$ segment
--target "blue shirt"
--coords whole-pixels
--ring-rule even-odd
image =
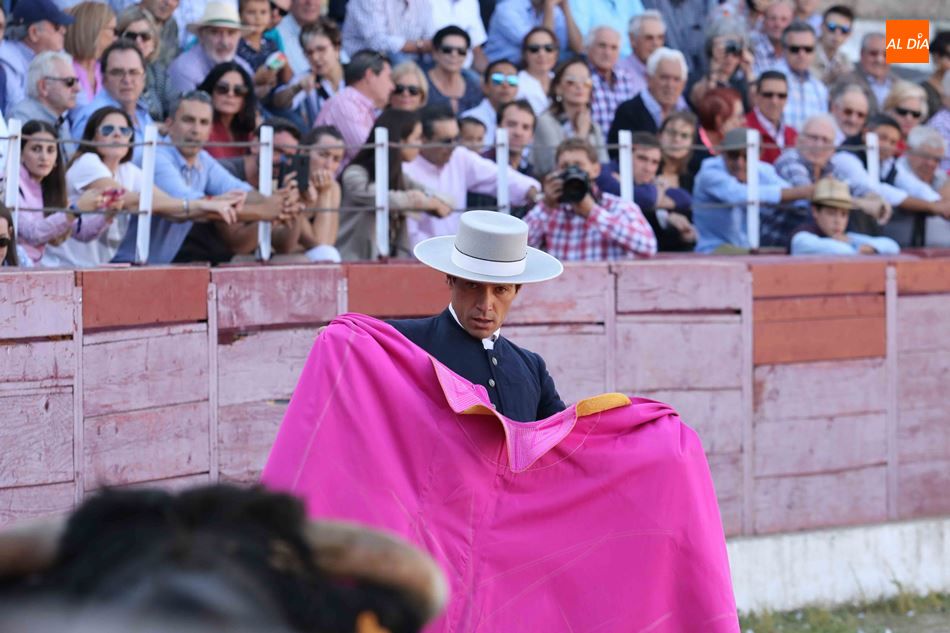
[[[81,139],[88,120],[95,111],[106,106],[112,106],[125,110],[105,89],[101,89],[95,96],[89,104],[75,110],[71,117],[72,123],[72,138]],[[153,121],[144,102],[140,100],[136,105],[133,127],[135,132],[133,142],[144,142],[145,127]],[[133,149],[133,162],[141,168],[143,146],[138,146]]]
[[[898,254],[901,250],[896,241],[888,237],[875,237],[849,231],[845,234],[849,241],[844,242],[828,237],[822,237],[807,231],[799,231],[792,237],[790,250],[792,255],[858,255],[861,245],[870,245],[878,254]]]
[[[231,174],[203,149],[200,153],[195,166],[189,166],[177,148],[170,146],[159,146],[157,150],[155,174],[155,186],[174,198],[193,200],[209,195],[214,196],[235,190],[251,191],[252,187]],[[192,221],[174,222],[153,214],[151,221],[150,245],[148,264],[171,263],[183,244],[192,226]],[[133,262],[135,254],[138,216],[133,216],[126,234],[112,262]]]
[[[710,253],[723,244],[744,248],[750,247],[746,229],[746,204],[749,198],[748,187],[729,173],[721,156],[704,159],[696,177],[693,190],[693,221],[699,236],[696,252]],[[789,187],[788,183],[778,176],[773,166],[764,162],[759,162],[759,199],[762,204],[776,204],[780,201],[782,189]]]
[[[610,26],[621,34],[621,57],[625,57],[631,54],[631,48],[627,32],[630,19],[644,12],[643,3],[639,0],[570,0],[571,13],[580,32],[586,36],[596,27],[605,25]]]
[[[488,38],[483,47],[486,56],[489,61],[505,59],[516,65],[521,63],[521,44],[524,37],[534,26],[542,26],[543,14],[536,13],[530,0],[503,0],[496,6],[489,23]],[[569,53],[567,26],[561,8],[555,7],[554,29],[561,47],[561,56]]]

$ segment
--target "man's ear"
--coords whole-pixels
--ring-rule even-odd
[[[592,166],[589,175],[591,180],[595,180],[600,175],[602,167],[599,161],[595,161]]]

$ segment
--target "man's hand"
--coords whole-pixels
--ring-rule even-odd
[[[950,199],[941,199],[933,203],[934,212],[945,219],[950,220]]]
[[[670,212],[667,218],[667,222],[679,232],[682,239],[687,242],[696,242],[697,236],[695,228],[686,216],[675,212]]]
[[[206,214],[209,220],[217,221],[221,221],[229,225],[237,222],[237,212],[230,201],[223,199],[200,199],[193,202],[197,209]]]
[[[563,190],[563,181],[556,172],[553,172],[545,178],[543,185],[543,203],[549,208],[557,208],[560,204],[560,200]]]
[[[583,217],[587,218],[596,205],[597,204],[589,192],[581,201],[573,205],[573,209],[575,212]]]
[[[212,200],[219,200],[227,202],[234,209],[235,213],[241,213],[247,197],[247,193],[239,190],[234,190],[213,197]]]
[[[877,254],[877,252],[871,245],[867,244],[862,244],[857,251],[861,254],[865,254],[870,255]]]

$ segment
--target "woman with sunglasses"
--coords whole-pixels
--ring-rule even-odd
[[[145,103],[151,117],[156,121],[164,121],[167,109],[171,101],[170,84],[166,66],[161,60],[161,47],[160,30],[152,15],[139,5],[132,5],[121,12],[117,21],[117,29],[121,38],[133,42],[141,52],[146,62],[145,89],[140,100]]]
[[[519,90],[516,98],[528,100],[537,115],[542,114],[550,105],[549,97],[550,87],[558,57],[559,43],[556,35],[550,28],[539,26],[531,29],[523,39],[521,48],[523,69],[518,72],[519,84]]]
[[[890,91],[882,104],[882,111],[897,120],[900,125],[903,138],[906,139],[912,129],[921,124],[928,118],[927,94],[921,86],[901,79],[893,84]]]
[[[251,78],[240,65],[233,61],[219,64],[213,68],[198,89],[212,95],[213,122],[209,143],[224,142],[247,142],[252,139],[256,128],[256,99]],[[247,151],[247,147],[221,147],[207,146],[207,150],[214,158],[224,158],[244,155]]]
[[[426,104],[429,92],[427,76],[414,61],[406,61],[397,65],[392,71],[392,77],[395,87],[390,97],[389,106],[394,109],[414,111],[419,109]]]
[[[98,1],[84,1],[66,10],[76,21],[67,28],[64,40],[64,50],[72,55],[81,90],[77,96],[77,108],[87,104],[94,98],[102,84],[101,70],[99,62],[102,54],[109,45],[116,40],[117,28],[116,15],[108,5]]]
[[[656,178],[658,183],[667,188],[680,188],[692,193],[694,177],[698,169],[698,161],[694,161],[693,141],[697,134],[698,120],[694,114],[685,110],[672,112],[663,122],[658,133],[662,154],[661,163]]]
[[[549,94],[552,104],[548,110],[538,117],[530,161],[537,174],[546,175],[555,168],[555,152],[558,145],[567,138],[577,137],[586,139],[596,150],[600,164],[608,162],[603,131],[592,118],[591,111],[592,77],[586,61],[581,58],[574,58],[561,65],[552,80]]]
[[[427,73],[431,89],[428,99],[428,104],[449,104],[455,113],[468,110],[478,105],[483,97],[481,86],[479,80],[468,73],[463,73],[464,62],[470,46],[470,36],[458,26],[448,26],[439,30],[433,37],[433,48],[432,55],[436,65]]]

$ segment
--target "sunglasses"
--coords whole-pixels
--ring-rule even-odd
[[[563,78],[565,83],[573,85],[579,85],[588,86],[588,87],[592,85],[592,79],[588,78],[583,78],[573,75],[568,75]]]
[[[79,81],[77,77],[57,77],[47,76],[43,78],[46,80],[62,82],[67,88],[71,88],[75,86]]]
[[[248,94],[248,90],[244,85],[238,84],[233,85],[223,82],[221,83],[217,83],[214,87],[214,93],[222,96],[232,94],[239,97],[243,97]]]
[[[845,35],[849,34],[851,31],[851,27],[844,25],[835,23],[830,21],[825,23],[825,27],[827,28],[829,32],[834,33],[838,31]]]
[[[110,124],[100,126],[99,131],[100,135],[105,137],[110,136],[117,131],[118,131],[121,136],[127,137],[131,137],[133,133],[133,128],[125,126],[117,126]]]
[[[785,100],[788,96],[787,92],[772,92],[767,91],[759,93],[761,97],[767,99],[773,99],[777,98],[781,100]]]
[[[289,10],[282,8],[275,3],[271,1],[269,2],[270,6],[273,11],[277,11],[280,17],[284,17],[289,14]]]
[[[549,53],[556,51],[554,44],[545,44],[541,45],[537,44],[526,45],[526,50],[530,53],[536,54],[542,50]]]
[[[422,92],[420,87],[411,85],[395,84],[394,94],[400,94],[407,93],[412,96],[419,96]]]
[[[127,40],[134,41],[138,40],[143,42],[150,42],[153,38],[151,32],[145,32],[127,31],[122,34],[123,38]]]
[[[791,45],[787,47],[791,54],[798,54],[802,52],[807,53],[813,53],[816,47],[812,46],[807,46]]]
[[[895,107],[895,112],[900,116],[909,116],[915,119],[920,119],[924,113],[919,110],[913,110],[900,107]]]
[[[501,85],[506,82],[510,86],[515,87],[519,85],[519,79],[517,75],[506,75],[502,73],[494,73],[490,76],[491,82],[495,85]]]
[[[442,54],[447,55],[456,54],[460,56],[466,56],[469,50],[465,47],[456,47],[444,45],[439,47],[439,49]]]
[[[10,246],[12,242],[12,240],[8,237],[0,237],[0,248],[6,248]]]

